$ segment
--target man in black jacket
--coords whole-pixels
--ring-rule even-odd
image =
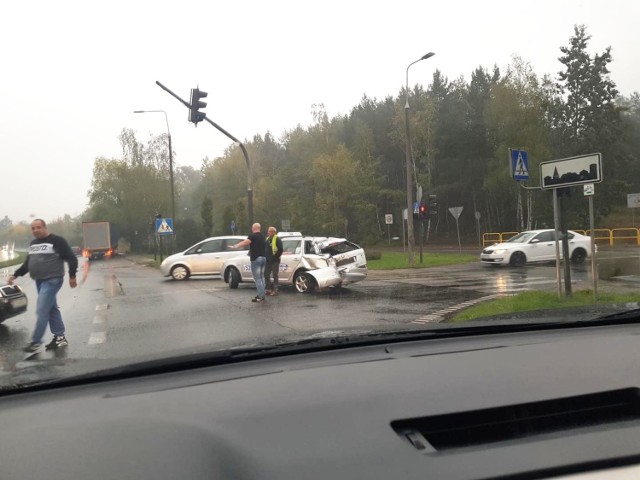
[[[69,284],[72,289],[77,286],[76,277],[78,262],[67,241],[62,237],[49,233],[45,221],[41,219],[35,219],[31,224],[32,235],[36,238],[31,242],[26,260],[7,281],[12,285],[15,279],[28,273],[35,280],[38,294],[36,310],[36,323],[31,342],[24,350],[30,353],[35,353],[40,350],[47,324],[54,336],[52,341],[46,345],[46,349],[53,349],[66,347],[68,342],[65,336],[65,326],[57,302],[57,294],[64,281],[64,262],[68,262],[69,270]]]
[[[266,260],[265,273],[266,295],[274,296],[278,295],[278,278],[280,259],[283,252],[283,247],[281,239],[277,235],[277,231],[275,227],[271,226],[268,228],[265,248]],[[273,276],[273,282],[271,282],[271,276]]]

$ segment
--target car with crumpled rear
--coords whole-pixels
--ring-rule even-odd
[[[298,235],[289,235],[285,232],[279,234],[283,244],[283,254],[280,261],[279,270],[279,285],[292,285],[298,293],[308,293],[317,288],[340,287],[365,280],[367,273],[366,253],[361,247],[343,238],[327,237],[314,237]],[[226,260],[222,268],[222,276],[232,289],[238,287],[241,282],[253,282],[250,259],[247,255]]]

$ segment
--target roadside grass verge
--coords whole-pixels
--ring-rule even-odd
[[[4,268],[9,267],[15,265],[21,265],[25,260],[27,255],[26,252],[18,252],[18,253],[17,257],[11,260],[8,260],[0,262],[0,268]]]
[[[452,317],[452,322],[460,322],[489,316],[512,313],[570,307],[594,305],[593,293],[590,289],[574,292],[573,297],[565,297],[559,298],[556,292],[525,292],[512,296],[504,297],[471,307]],[[621,304],[635,302],[640,302],[640,294],[623,294],[602,293],[597,295],[596,304]]]
[[[468,263],[478,261],[478,256],[474,255],[451,253],[430,253],[423,253],[423,263],[420,263],[419,253],[415,255],[416,264],[414,268],[424,268]],[[376,255],[371,259],[367,258],[367,268],[373,270],[388,270],[409,268],[408,263],[407,254],[402,252],[383,252],[382,254]]]

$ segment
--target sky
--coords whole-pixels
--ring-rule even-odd
[[[312,125],[312,105],[323,103],[329,116],[346,115],[365,96],[377,99],[398,95],[405,83],[407,66],[429,51],[436,55],[409,68],[409,85],[428,85],[436,68],[450,80],[463,76],[467,81],[476,67],[505,69],[515,54],[529,62],[537,74],[556,76],[561,67],[559,47],[568,45],[575,24],[585,24],[591,37],[588,52],[592,55],[612,46],[611,78],[624,96],[640,90],[639,30],[640,2],[615,0],[606,1],[542,0],[530,1],[504,0],[437,2],[399,0],[358,2],[327,0],[322,2],[246,0],[242,2],[115,0],[107,2],[33,0],[29,2],[4,2],[0,19],[1,68],[0,73],[0,218],[7,216],[15,223],[37,217],[50,221],[67,214],[75,217],[86,210],[94,160],[98,157],[118,158],[121,154],[118,136],[124,127],[134,129],[140,142],[168,131],[163,113],[134,114],[133,110],[165,110],[178,166],[201,167],[203,158],[220,156],[233,142],[207,123],[189,124],[187,108],[155,84],[159,81],[187,101],[192,87],[208,92],[206,115],[242,142],[269,132],[277,139],[298,125]]]

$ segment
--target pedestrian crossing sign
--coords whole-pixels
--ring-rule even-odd
[[[514,180],[529,180],[528,157],[528,152],[524,150],[510,150],[511,154],[511,169]]]
[[[156,232],[160,235],[170,235],[174,234],[173,223],[173,218],[157,218],[156,221]]]

